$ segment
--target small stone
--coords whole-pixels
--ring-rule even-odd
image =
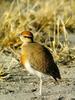
[[[34,89],[30,90],[33,92],[34,92],[38,89],[36,88]]]
[[[64,97],[59,97],[58,100],[64,100]]]

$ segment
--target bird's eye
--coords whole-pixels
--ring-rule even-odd
[[[27,36],[24,36],[24,38],[27,38]]]
[[[32,37],[24,36],[24,38],[30,38]]]

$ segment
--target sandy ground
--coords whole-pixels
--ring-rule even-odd
[[[20,66],[19,62],[14,58],[13,58],[11,54],[5,53],[0,53],[0,67],[3,63],[3,67],[5,71],[5,72],[9,73],[9,77],[8,75],[5,79],[1,79],[0,82],[0,100],[75,100],[75,59],[74,59],[66,64],[64,66],[63,62],[61,63],[58,62],[58,64],[62,78],[62,80],[58,83],[60,84],[55,84],[53,79],[49,76],[45,76],[43,79],[43,83],[42,96],[39,95],[39,78],[35,76],[31,75],[26,71],[24,71],[22,66]],[[75,55],[75,51],[73,51],[73,55]],[[10,70],[7,69],[9,68]]]

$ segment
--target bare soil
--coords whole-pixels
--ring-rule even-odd
[[[39,92],[39,78],[36,76],[30,75],[26,70],[24,71],[22,66],[19,63],[11,54],[7,53],[3,52],[5,53],[0,53],[0,68],[3,64],[3,67],[6,73],[9,73],[4,79],[0,78],[1,79],[0,82],[0,100],[75,100],[75,59],[69,60],[68,62],[67,58],[64,58],[64,60],[60,62],[58,62],[58,64],[62,78],[62,80],[58,83],[60,84],[55,84],[53,78],[52,80],[51,76],[45,76],[43,79],[43,85],[42,94],[40,97]],[[75,49],[73,50],[71,50],[71,55],[75,55]]]

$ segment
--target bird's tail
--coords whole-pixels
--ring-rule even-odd
[[[57,82],[57,79],[61,79],[60,71],[59,70],[55,62],[52,67],[53,67],[53,72],[52,76]]]
[[[56,82],[58,80],[56,79],[61,79],[60,71],[59,70],[55,62],[53,63],[52,63],[49,69],[49,72],[51,76],[55,79]]]

